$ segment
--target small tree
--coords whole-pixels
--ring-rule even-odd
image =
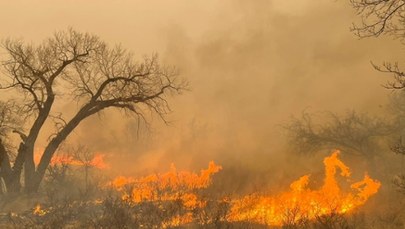
[[[80,145],[76,148],[72,148],[73,154],[73,159],[80,163],[84,173],[84,187],[83,192],[84,196],[87,196],[90,192],[90,170],[98,165],[94,164],[95,154],[88,148],[82,145]]]
[[[9,92],[15,93],[19,96],[7,101],[15,101],[13,108],[19,111],[18,115],[23,116],[26,132],[15,130],[21,137],[21,143],[12,166],[10,162],[10,152],[0,150],[1,155],[4,159],[1,165],[2,171],[1,175],[10,191],[20,191],[20,178],[24,167],[24,187],[27,192],[36,191],[53,156],[60,145],[81,122],[91,116],[110,108],[119,109],[142,119],[146,120],[146,111],[151,111],[163,119],[169,110],[169,105],[166,99],[168,95],[181,92],[186,86],[184,81],[179,81],[175,69],[160,65],[157,56],[146,57],[143,61],[135,62],[132,54],[120,46],[110,47],[96,36],[86,33],[82,33],[70,29],[55,34],[38,45],[28,44],[19,40],[11,39],[3,41],[2,47],[7,55],[2,62],[3,72],[0,89]],[[34,148],[39,135],[47,121],[54,121],[58,131],[49,136],[49,141],[37,166],[34,163]],[[77,102],[79,107],[73,116],[68,119],[56,111],[54,106],[58,100]]]

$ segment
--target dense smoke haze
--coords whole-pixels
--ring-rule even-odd
[[[163,63],[177,67],[181,76],[189,81],[190,90],[170,101],[173,112],[167,117],[168,127],[156,116],[151,115],[149,129],[136,119],[123,119],[120,113],[108,111],[83,123],[69,138],[69,142],[85,144],[95,151],[105,152],[113,155],[112,167],[118,169],[118,173],[148,172],[168,168],[172,161],[181,168],[202,168],[212,159],[222,165],[242,169],[285,171],[281,168],[275,167],[279,160],[284,160],[287,149],[282,126],[293,116],[300,116],[303,110],[343,112],[354,109],[362,112],[383,113],[390,92],[381,86],[389,77],[374,70],[369,62],[401,61],[402,48],[398,41],[383,37],[376,39],[359,39],[350,32],[350,25],[357,20],[355,13],[347,1],[313,1],[309,0],[293,1],[278,0],[242,1],[179,1],[68,1],[0,1],[0,38],[19,38],[37,43],[56,31],[71,27],[77,30],[94,34],[111,44],[120,44],[134,52],[137,58],[157,52]],[[77,108],[76,104],[68,102],[57,105],[67,113]],[[306,165],[294,165],[297,169]],[[321,158],[315,158],[318,164]]]
[[[401,0],[338,0],[262,0],[246,1],[238,0],[174,1],[164,0],[34,1],[24,0],[12,1],[0,0],[0,228],[279,228],[334,229],[404,228],[405,218],[403,195],[405,191],[405,74],[402,70],[405,35],[405,2]]]

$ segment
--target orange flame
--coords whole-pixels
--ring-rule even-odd
[[[100,169],[106,169],[110,167],[105,163],[104,159],[105,155],[101,154],[95,154],[93,158],[89,161],[83,161],[75,159],[71,156],[65,155],[54,155],[51,161],[50,165],[66,164],[78,166],[88,166]]]
[[[201,170],[200,175],[186,171],[177,171],[176,167],[172,164],[169,172],[161,174],[155,174],[135,179],[135,178],[119,176],[111,182],[112,186],[119,191],[123,191],[122,199],[136,203],[143,201],[172,200],[182,199],[183,205],[188,208],[193,208],[204,205],[203,201],[199,201],[196,195],[191,191],[198,189],[202,189],[208,187],[211,182],[211,176],[221,170],[223,168],[211,161],[207,170]],[[131,190],[126,190],[129,186]]]
[[[33,212],[33,214],[39,216],[43,216],[48,213],[46,210],[42,209],[40,204],[37,204],[34,209]]]
[[[72,165],[77,166],[87,166],[96,168],[101,169],[108,169],[109,165],[104,161],[105,155],[103,154],[95,154],[93,158],[92,159],[88,161],[84,161],[76,159],[72,156],[64,154],[60,154],[62,155],[54,155],[51,160],[50,165],[52,166],[64,164]],[[35,154],[34,161],[35,161],[37,165],[41,158],[41,154]]]
[[[161,174],[155,174],[139,178],[124,177],[122,176],[116,178],[109,185],[122,193],[122,200],[127,201],[130,203],[138,203],[144,201],[175,201],[180,200],[184,209],[188,211],[188,212],[174,216],[169,220],[165,221],[159,226],[163,228],[174,227],[184,225],[193,221],[192,210],[197,208],[201,208],[205,206],[207,202],[199,200],[198,196],[193,192],[196,190],[206,188],[211,184],[211,179],[212,175],[220,171],[222,167],[217,165],[211,161],[207,169],[200,171],[200,174],[193,173],[186,171],[177,171],[176,167],[172,164],[169,172]]]
[[[318,216],[336,213],[341,214],[346,213],[364,204],[368,198],[378,192],[381,185],[380,182],[372,179],[366,174],[364,179],[351,185],[351,191],[347,192],[341,190],[335,177],[338,169],[340,169],[340,175],[347,178],[350,177],[350,170],[338,157],[340,151],[335,151],[332,155],[324,159],[325,171],[325,177],[323,186],[318,190],[311,190],[307,187],[309,182],[309,175],[303,176],[290,185],[291,190],[274,197],[255,194],[246,196],[240,199],[232,201],[232,207],[230,213],[227,218],[230,221],[248,221],[262,224],[280,226],[287,222],[296,222],[303,219],[313,219]]]
[[[378,192],[381,185],[379,181],[373,180],[366,174],[363,180],[352,184],[345,191],[339,185],[336,179],[338,170],[341,176],[347,179],[350,177],[350,170],[338,157],[340,151],[336,151],[324,159],[325,171],[324,184],[317,190],[308,189],[310,175],[303,176],[290,184],[290,191],[274,196],[255,194],[248,195],[239,199],[229,199],[217,200],[218,203],[227,203],[230,209],[224,220],[232,222],[245,221],[267,225],[280,226],[285,224],[302,220],[310,220],[320,216],[334,213],[339,214],[347,213],[364,204],[368,198]],[[179,215],[164,223],[161,227],[178,226],[192,222],[197,219],[192,214],[193,210],[198,208],[203,209],[206,205],[206,201],[200,200],[195,190],[207,188],[211,183],[211,176],[223,168],[210,161],[208,169],[202,171],[198,174],[185,171],[178,171],[173,164],[168,173],[156,174],[138,178],[119,176],[108,185],[122,193],[121,199],[135,204],[144,201],[170,201],[181,200],[182,206],[187,210],[185,214]]]

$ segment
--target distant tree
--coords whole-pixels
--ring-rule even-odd
[[[373,117],[366,114],[360,114],[353,111],[340,115],[329,112],[319,116],[306,112],[299,118],[293,118],[285,127],[289,137],[289,142],[295,151],[302,153],[313,153],[322,150],[329,150],[335,148],[339,149],[344,153],[362,156],[366,158],[373,158],[381,149],[381,139],[389,136],[395,133],[397,128],[385,120]]]
[[[11,152],[1,143],[0,152],[2,160],[1,169],[1,176],[5,182],[8,190],[18,192],[21,187],[21,175],[24,174],[24,187],[26,192],[36,192],[53,156],[60,145],[82,121],[109,108],[119,109],[128,114],[132,114],[146,121],[147,115],[150,111],[165,120],[165,114],[170,111],[167,96],[180,93],[186,87],[186,83],[178,79],[175,69],[160,65],[157,56],[146,57],[141,61],[135,61],[132,54],[120,46],[111,47],[94,35],[79,32],[72,29],[66,31],[58,32],[38,45],[28,43],[14,39],[8,39],[2,42],[4,56],[1,63],[3,73],[0,77],[0,89],[16,96],[3,102],[6,108],[19,111],[16,113],[3,115],[0,119],[4,119],[6,124],[13,115],[22,118],[23,122],[22,129],[2,124],[8,129],[0,136],[2,139],[13,131],[21,135],[21,142],[12,165],[10,158]],[[49,136],[49,141],[37,166],[34,162],[34,149],[39,135],[47,121],[53,121],[56,127],[56,132]],[[72,117],[67,118],[62,114],[57,112],[55,106],[58,101],[70,101],[78,104],[78,109]]]
[[[294,118],[285,126],[289,138],[289,142],[295,151],[302,153],[311,153],[322,150],[329,150],[333,148],[341,149],[343,153],[364,156],[362,157],[372,163],[376,163],[375,156],[380,154],[390,149],[397,154],[405,155],[405,114],[405,72],[401,70],[398,63],[382,63],[381,65],[371,64],[375,69],[381,72],[388,73],[393,75],[393,79],[384,85],[385,88],[395,90],[397,93],[391,95],[391,100],[388,105],[391,108],[387,114],[388,119],[383,119],[367,114],[363,114],[353,111],[341,115],[330,112],[320,116],[304,112],[302,117]],[[405,0],[350,0],[351,4],[360,16],[361,22],[353,24],[352,30],[359,38],[376,37],[383,35],[387,35],[399,40],[403,43],[405,42]],[[396,177],[395,184],[405,193],[404,189],[405,185],[405,175],[400,175]]]
[[[350,0],[351,4],[356,10],[361,19],[361,23],[354,24],[352,28],[355,34],[361,38],[372,37],[377,37],[384,34],[385,35],[393,36],[394,38],[400,40],[403,44],[405,41],[405,1],[401,0]],[[386,62],[379,65],[373,64],[373,67],[380,72],[391,74],[393,76],[393,80],[389,81],[385,86],[386,88],[401,91],[400,96],[393,97],[395,100],[391,101],[394,108],[395,115],[397,118],[397,126],[404,130],[405,106],[403,89],[405,88],[405,74],[397,62],[393,63]],[[405,155],[405,148],[402,142],[402,138],[390,148],[396,153]]]

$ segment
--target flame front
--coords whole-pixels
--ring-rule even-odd
[[[362,181],[350,184],[345,190],[340,187],[336,179],[337,173],[348,180],[350,176],[350,170],[338,157],[340,151],[336,151],[324,159],[325,171],[324,184],[317,190],[308,189],[310,175],[303,176],[290,184],[290,190],[273,196],[257,194],[252,194],[236,199],[231,199],[226,197],[221,200],[208,200],[229,205],[229,211],[221,221],[236,222],[244,221],[266,225],[279,226],[304,220],[310,220],[320,216],[332,214],[345,214],[362,205],[367,201],[369,197],[377,193],[381,185],[379,181],[373,180],[367,174]],[[198,194],[197,190],[206,189],[211,183],[211,177],[223,168],[210,161],[209,168],[197,174],[185,171],[178,171],[173,164],[169,172],[161,174],[155,174],[139,178],[123,177],[118,177],[109,184],[122,194],[122,200],[133,204],[144,202],[180,201],[184,210],[182,214],[175,215],[171,220],[162,224],[161,227],[178,226],[197,221],[198,216],[193,215],[196,209],[202,209],[207,206],[207,201],[202,200]]]
[[[291,223],[304,219],[313,219],[320,216],[334,213],[343,214],[348,212],[364,204],[368,198],[378,192],[381,185],[380,182],[372,179],[366,174],[363,180],[355,183],[351,185],[351,190],[346,192],[341,189],[336,179],[336,175],[338,168],[340,171],[340,175],[347,178],[350,177],[350,170],[338,157],[340,151],[335,151],[332,155],[324,159],[325,171],[324,185],[318,190],[311,190],[307,187],[309,182],[309,175],[303,176],[290,185],[290,191],[276,196],[267,196],[256,194],[249,195],[237,200],[232,200],[232,207],[230,213],[227,218],[230,221],[248,221],[262,224],[279,226],[288,222]]]
[[[183,213],[179,213],[167,221],[162,223],[161,227],[164,228],[183,225],[193,221],[192,211],[197,208],[202,208],[205,206],[206,202],[199,199],[195,192],[197,190],[207,188],[211,183],[211,176],[222,169],[222,167],[217,165],[213,162],[210,162],[208,168],[205,170],[201,170],[200,175],[186,171],[177,171],[176,167],[172,164],[169,172],[161,174],[155,174],[135,179],[135,178],[120,176],[113,180],[109,185],[122,193],[122,200],[131,203],[136,204],[145,201],[155,202],[159,203],[166,201],[180,201],[182,208],[186,211]]]
[[[182,199],[184,206],[191,208],[196,207],[203,204],[192,191],[199,189],[207,188],[211,183],[211,176],[221,170],[223,168],[217,165],[213,162],[210,162],[207,170],[201,170],[200,175],[186,171],[177,171],[176,167],[172,164],[169,172],[161,174],[155,174],[143,177],[137,179],[129,177],[125,177],[121,176],[116,178],[111,184],[116,189],[123,192],[122,200],[128,200],[137,203],[143,201],[170,200],[175,200]]]

